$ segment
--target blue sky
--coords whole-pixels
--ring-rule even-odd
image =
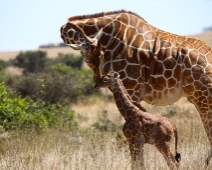
[[[39,45],[51,43],[57,43],[62,42],[59,30],[62,24],[66,23],[68,17],[76,15],[92,14],[104,11],[111,11],[123,9],[130,10],[138,14],[151,24],[163,30],[183,35],[191,35],[201,33],[203,29],[212,25],[212,0],[88,0],[22,0],[0,0],[0,51],[32,50],[37,49]]]

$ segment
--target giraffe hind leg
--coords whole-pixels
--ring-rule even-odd
[[[210,152],[208,156],[205,160],[205,168],[207,168],[212,157],[212,149],[210,149]]]
[[[164,159],[165,159],[170,170],[178,169],[179,167],[179,162],[175,159],[177,158],[180,162],[180,154],[178,153],[176,153],[175,157],[173,153],[171,150],[170,143],[168,142],[162,142],[164,143],[160,143],[155,145],[156,147],[164,157]]]

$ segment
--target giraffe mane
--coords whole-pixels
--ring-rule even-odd
[[[79,20],[92,18],[103,17],[107,15],[111,15],[123,13],[126,13],[134,15],[146,22],[143,17],[142,17],[135,13],[131,11],[128,11],[123,9],[121,10],[106,12],[97,13],[88,15],[81,15],[69,17],[68,20],[69,21]]]

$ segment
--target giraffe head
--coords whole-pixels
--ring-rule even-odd
[[[102,29],[100,29],[99,33],[98,31],[95,37],[93,38],[88,37],[82,29],[76,24],[74,24],[70,22],[68,22],[68,23],[62,26],[60,32],[61,30],[61,37],[64,41],[66,44],[75,50],[80,50],[81,53],[84,58],[89,58],[92,56],[99,56],[101,52],[102,45],[99,43],[99,39],[100,39],[103,33]]]
[[[113,86],[114,80],[118,79],[120,77],[119,73],[112,71],[107,72],[106,74],[102,75],[102,76],[99,80],[95,86],[95,89],[103,88],[107,88],[108,87],[113,88]]]
[[[61,30],[61,37],[67,45],[74,49],[75,50],[80,50],[81,54],[88,65],[94,72],[94,80],[96,83],[101,76],[101,74],[99,68],[100,63],[101,59],[101,56],[103,56],[102,51],[102,45],[99,41],[103,33],[102,29],[99,30],[94,38],[92,38],[88,37],[82,29],[76,24],[74,24],[70,22],[68,22],[68,23],[62,26],[60,32]]]

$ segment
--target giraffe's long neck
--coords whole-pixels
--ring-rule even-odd
[[[123,84],[120,79],[115,79],[112,88],[111,86],[111,90],[113,94],[115,102],[117,106],[117,107],[124,118],[126,120],[130,118],[132,118],[136,116],[137,114],[141,109],[135,105],[132,103],[134,103],[131,99]]]

